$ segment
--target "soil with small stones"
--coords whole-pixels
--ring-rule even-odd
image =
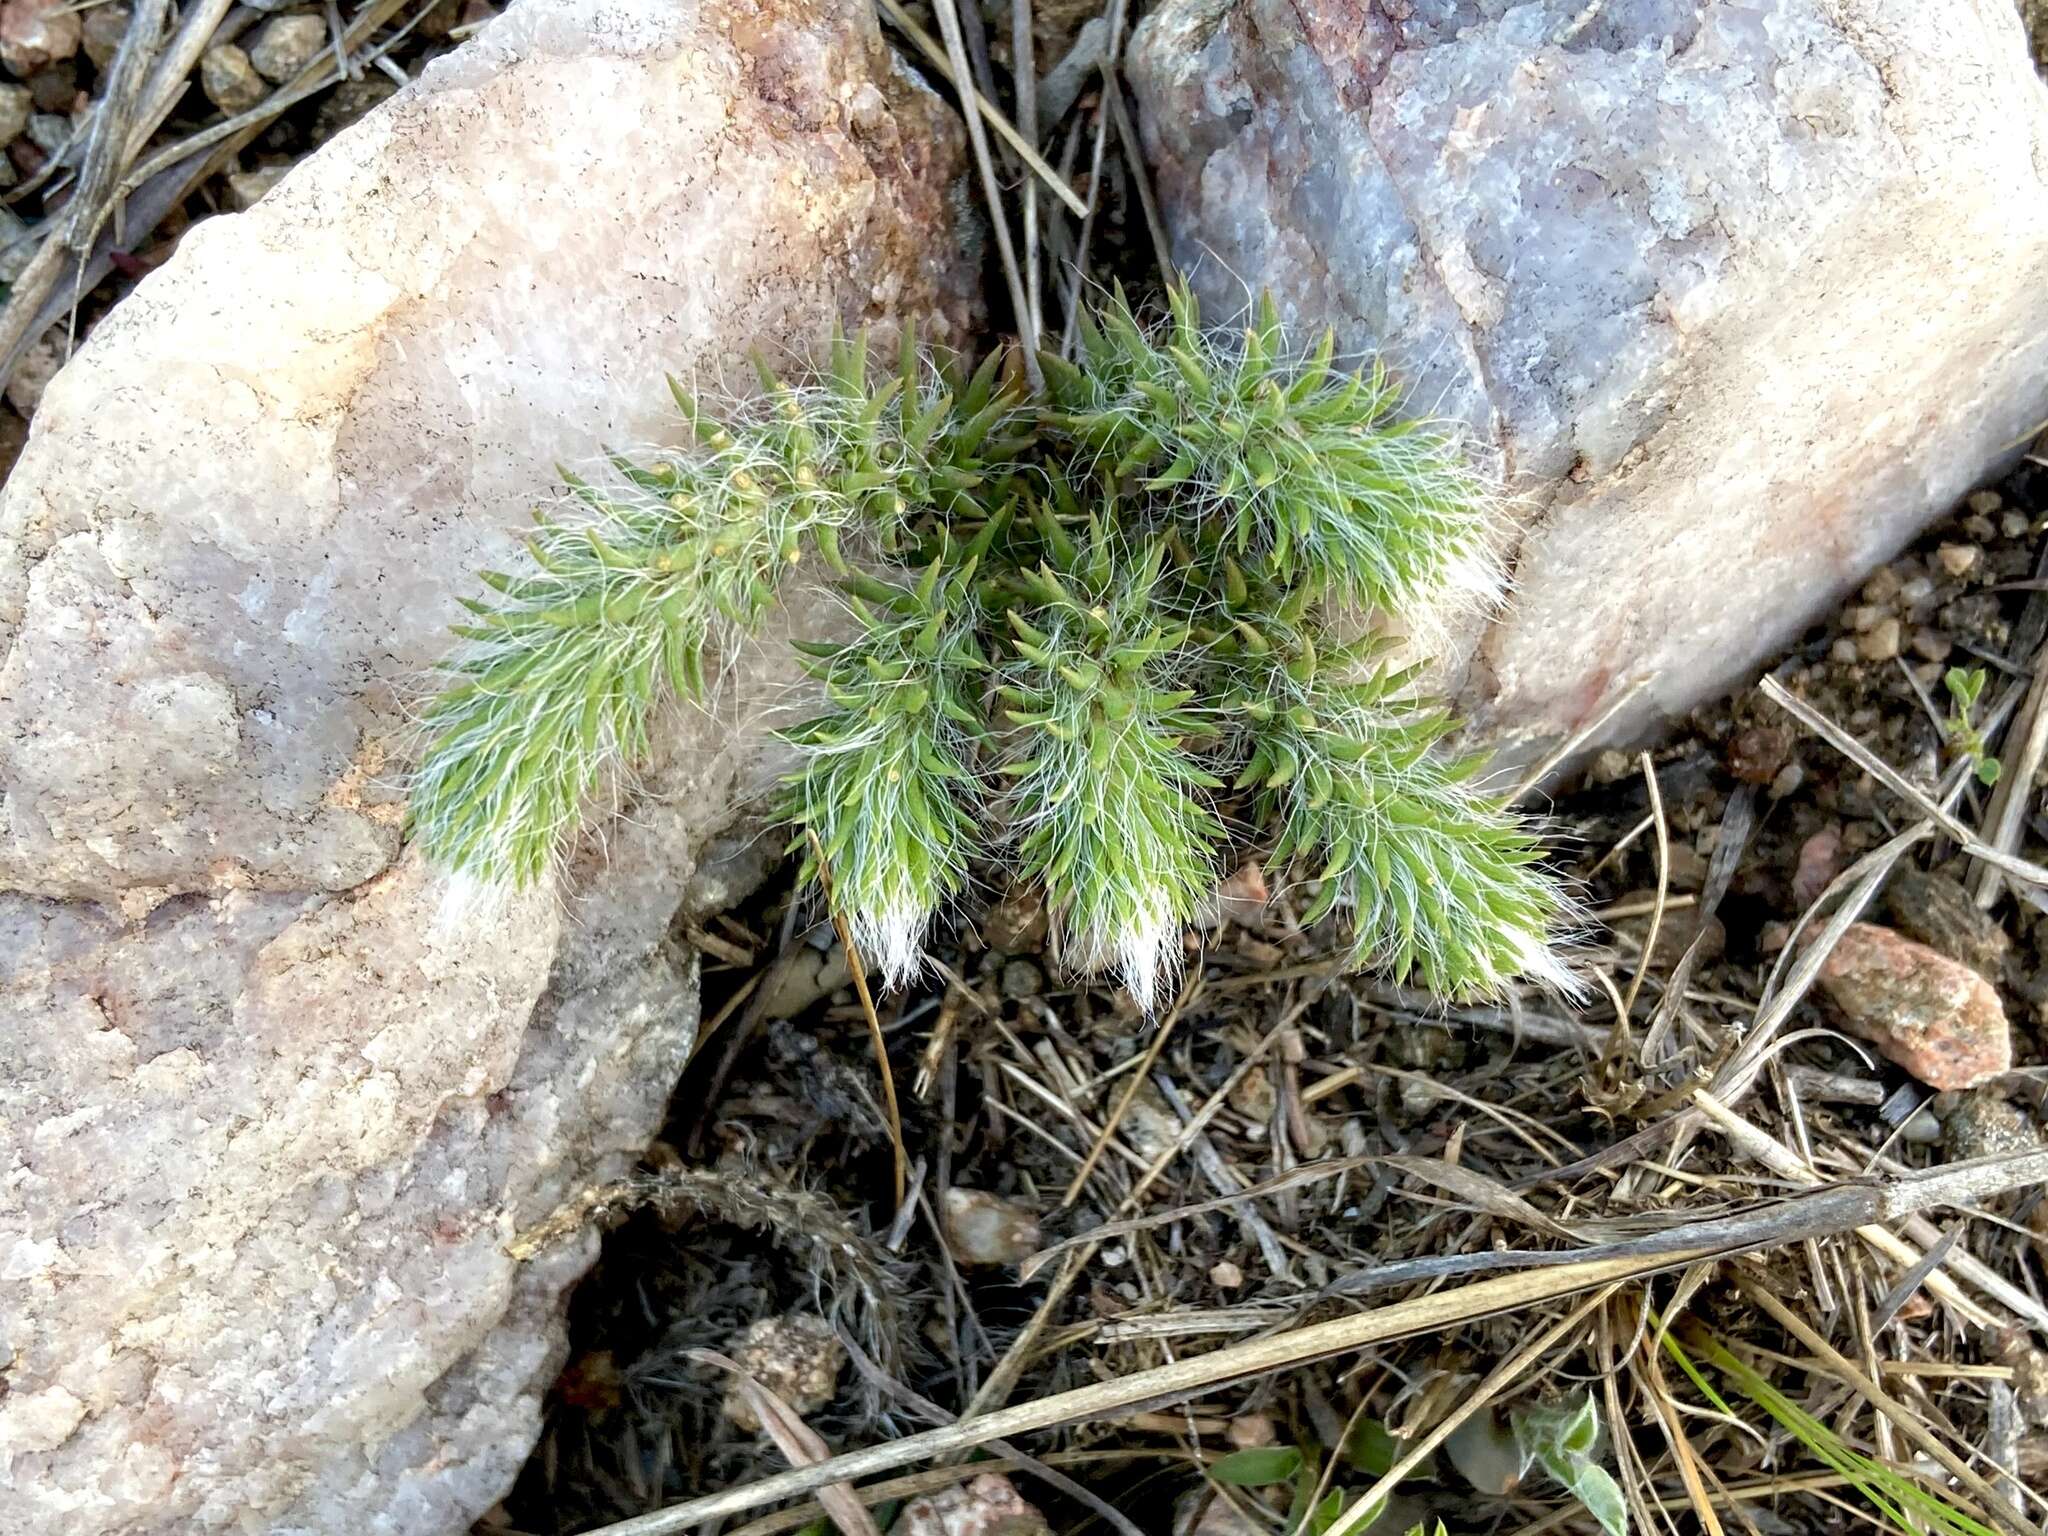
[[[500,8],[490,0],[423,0],[402,10],[360,50],[348,73],[278,113],[248,147],[230,159],[152,228],[137,229],[114,250],[112,271],[80,297],[75,320],[60,322],[36,342],[8,382],[0,412],[0,480],[11,471],[46,382],[99,322],[140,280],[168,260],[187,231],[204,219],[249,208],[294,165],[399,89],[400,84],[490,20]],[[7,24],[0,20],[0,284],[12,284],[29,261],[41,232],[63,211],[72,180],[62,161],[75,135],[86,131],[131,13],[119,0],[95,0],[77,9],[77,27],[54,27],[55,54],[6,48]],[[332,48],[330,6],[267,2],[258,8],[240,5],[228,11],[167,118],[133,160],[141,165],[280,93],[309,58],[303,44],[317,28],[321,49]],[[7,12],[34,10],[44,0],[15,0]],[[381,61],[367,66],[359,60],[374,51]],[[60,14],[73,8],[48,0]]]
[[[948,1190],[997,1196],[1050,1246],[1117,1216],[1170,1211],[1315,1162],[1402,1154],[1454,1160],[1572,1221],[1606,1214],[1683,1221],[1697,1189],[1728,1178],[1738,1200],[1780,1194],[1770,1179],[1692,1153],[1688,1180],[1623,1189],[1612,1170],[1546,1185],[1545,1169],[1613,1144],[1663,1115],[1656,1096],[1738,1038],[1807,908],[1840,873],[1916,818],[1916,810],[1751,688],[1680,721],[1648,756],[1662,810],[1662,851],[1641,757],[1608,751],[1551,802],[1561,859],[1595,914],[1583,962],[1626,990],[1657,924],[1630,1041],[1675,1013],[1675,1079],[1543,1040],[1535,1016],[1566,1017],[1555,999],[1529,998],[1520,1037],[1513,1010],[1450,1010],[1370,980],[1329,977],[1332,932],[1299,930],[1289,889],[1190,940],[1190,972],[1203,979],[1100,1161],[1070,1201],[1064,1193],[1154,1034],[1117,993],[1066,979],[1045,948],[1043,916],[1021,892],[984,903],[938,952],[950,981],[880,1008],[913,1173],[911,1202],[898,1208],[881,1090],[864,1017],[812,909],[779,884],[715,925],[725,954],[706,977],[706,1018],[726,1013],[682,1081],[643,1180],[658,1208],[620,1215],[572,1306],[572,1360],[549,1400],[545,1435],[515,1492],[481,1529],[571,1533],[780,1470],[781,1456],[731,1419],[726,1376],[691,1352],[727,1348],[766,1318],[825,1316],[875,1365],[849,1364],[806,1420],[837,1450],[926,1427],[901,1388],[959,1415],[1042,1306],[1051,1270],[1022,1281],[1014,1263],[972,1265],[943,1231]],[[1366,1161],[1233,1208],[1204,1211],[1106,1242],[1042,1324],[1010,1402],[1102,1380],[1403,1292],[1329,1298],[1390,1260],[1544,1244],[1541,1234]],[[1942,522],[1783,656],[1770,673],[1931,796],[1958,759],[1947,670],[1985,669],[1984,709],[2027,685],[2048,624],[2048,472],[2031,463]],[[1783,1138],[1909,1169],[2040,1143],[2048,917],[2031,890],[1979,909],[1969,861],[1938,843],[1896,872],[1866,916],[1980,970],[2001,992],[2019,1068],[1970,1093],[1937,1094],[1850,1042],[1818,992],[1800,1002],[1752,1117]],[[1084,1427],[1033,1444],[1104,1453],[1084,1481],[1147,1531],[1230,1536],[1278,1526],[1285,1496],[1242,1512],[1215,1503],[1190,1448],[1219,1456],[1242,1444],[1341,1445],[1354,1415],[1399,1433],[1423,1428],[1528,1336],[1529,1319],[1511,1317],[1206,1396],[1190,1410]],[[1918,1291],[1898,1307],[1880,1343],[1886,1358],[2007,1373],[2005,1453],[2038,1487],[2047,1458],[2048,1362],[2019,1336],[1965,1328]],[[1382,1531],[1441,1517],[1453,1533],[1513,1529],[1553,1510],[1567,1529],[1591,1529],[1550,1486],[1494,1487],[1469,1433],[1411,1477]],[[1833,1331],[1851,1291],[1874,1307],[1889,1280],[1847,1240],[1773,1254],[1765,1267],[1786,1299]],[[2040,1290],[2048,1224],[2037,1193],[2004,1198],[1958,1240],[2022,1290]],[[842,1222],[873,1260],[857,1275],[822,1258],[818,1238],[757,1208],[793,1189]],[[1781,1435],[1706,1446],[1723,1483],[1816,1467]],[[1936,1377],[1922,1396],[1974,1444],[1990,1433],[1995,1404],[1982,1379]],[[1787,1342],[1726,1286],[1710,1282],[1689,1304],[1723,1336],[1786,1352]],[[1845,1530],[1841,1507],[1793,1494],[1744,1506],[1763,1532]],[[1517,1397],[1553,1398],[1602,1379],[1595,1339],[1570,1344]],[[1134,1198],[1131,1193],[1197,1108],[1221,1096],[1202,1143]],[[1019,1478],[1059,1530],[1094,1518],[1050,1488]],[[1645,1426],[1630,1441],[1660,1488],[1675,1492],[1661,1437]],[[1869,1430],[1818,1377],[1787,1386],[1836,1412],[1858,1444]],[[708,1202],[659,1193],[679,1166],[724,1182]],[[2048,821],[2030,785],[2020,854],[2048,855]],[[787,1018],[748,1005],[741,990],[760,969]],[[1574,1019],[1604,1032],[1616,1000],[1603,992]],[[1976,826],[1988,791],[1973,781],[1957,813]],[[1691,977],[1668,1010],[1666,982],[1690,951]],[[1251,1320],[1173,1331],[1180,1315]]]

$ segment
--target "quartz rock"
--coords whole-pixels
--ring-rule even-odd
[[[1844,931],[1819,971],[1820,987],[1854,1032],[1875,1044],[1879,1052],[1939,1091],[1974,1088],[2012,1068],[2011,1031],[1997,990],[1971,967],[1881,926],[1857,922]]]
[[[273,83],[284,84],[296,77],[329,42],[328,28],[323,18],[305,13],[274,17],[263,24],[248,52],[249,60],[259,74]]]
[[[562,1296],[596,1250],[591,1231],[529,1253],[514,1238],[632,1162],[654,1130],[696,1029],[695,961],[669,935],[699,850],[772,771],[766,726],[804,704],[792,655],[773,635],[736,656],[714,711],[677,708],[614,821],[571,857],[560,889],[491,902],[452,888],[400,845],[409,721],[475,569],[501,561],[554,464],[676,434],[662,374],[740,381],[751,349],[784,358],[830,331],[915,317],[922,333],[964,340],[973,296],[956,214],[962,151],[951,113],[895,66],[860,0],[526,0],[308,160],[253,209],[199,223],[50,382],[0,508],[0,1533],[145,1536],[235,1531],[424,1536],[461,1532],[505,1490],[539,1429],[541,1399],[563,1355]],[[824,602],[790,605],[814,635]]]
[[[247,112],[263,101],[268,94],[268,88],[256,70],[248,53],[238,46],[230,43],[209,48],[201,58],[201,82],[204,93],[223,113],[232,116]]]
[[[1527,754],[1587,723],[1647,679],[1604,735],[1622,739],[1721,687],[1785,642],[2009,455],[2048,414],[2048,101],[2030,63],[2011,0],[1961,0],[1936,14],[1914,0],[1611,0],[1166,0],[1136,31],[1128,62],[1173,252],[1217,317],[1264,288],[1305,335],[1331,324],[1342,349],[1384,353],[1422,406],[1458,420],[1498,461],[1516,497],[1507,546],[1516,594],[1498,624],[1455,614],[1445,681],[1483,734]]]
[[[0,62],[16,75],[25,78],[49,64],[69,58],[78,51],[84,33],[78,11],[64,0],[0,0]]]

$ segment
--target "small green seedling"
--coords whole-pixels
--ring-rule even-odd
[[[1944,675],[1944,685],[1951,699],[1951,712],[1943,728],[1950,744],[1965,754],[1973,764],[1976,777],[1986,787],[1995,786],[2001,774],[2000,760],[1990,755],[1984,736],[1976,723],[1977,707],[1987,681],[1987,672],[1982,668],[1949,667]]]
[[[1534,1405],[1517,1410],[1509,1416],[1525,1474],[1532,1465],[1538,1465],[1585,1506],[1608,1536],[1626,1536],[1628,1525],[1626,1504],[1618,1483],[1596,1459],[1601,1424],[1590,1395],[1572,1403]]]
[[[1163,327],[1142,326],[1122,298],[1082,318],[1078,359],[1044,358],[1045,393],[1028,398],[1013,358],[995,353],[972,375],[905,342],[893,370],[871,368],[864,341],[835,341],[823,374],[791,383],[764,374],[760,392],[718,414],[678,387],[688,446],[609,460],[601,473],[575,476],[504,572],[487,572],[431,705],[407,816],[411,834],[440,867],[489,889],[544,881],[604,793],[649,753],[665,701],[699,703],[799,570],[832,588],[844,612],[838,641],[801,647],[825,698],[822,714],[784,733],[797,758],[776,809],[798,849],[818,849],[857,947],[897,986],[920,969],[928,926],[983,874],[1043,887],[1059,956],[1078,969],[1115,971],[1147,1011],[1159,1002],[1222,871],[1254,846],[1305,879],[1301,921],[1346,915],[1345,957],[1452,996],[1496,992],[1521,975],[1572,988],[1550,945],[1564,902],[1526,825],[1476,780],[1482,761],[1437,750],[1455,724],[1355,616],[1376,611],[1418,633],[1446,602],[1487,603],[1498,590],[1491,489],[1446,430],[1405,418],[1383,369],[1338,369],[1331,336],[1308,355],[1290,348],[1271,304],[1228,341],[1203,330],[1191,295],[1176,289]]]
[[[1994,1536],[1994,1528],[1956,1508],[1938,1490],[1941,1476],[1875,1458],[1848,1445],[1829,1424],[1809,1413],[1759,1370],[1739,1357],[1695,1319],[1685,1318],[1669,1329],[1652,1314],[1665,1349],[1715,1412],[1732,1424],[1740,1419],[1724,1395],[1710,1383],[1701,1366],[1712,1365],[1742,1396],[1762,1410],[1807,1451],[1861,1495],[1902,1536]]]
[[[1255,1447],[1234,1452],[1209,1467],[1208,1476],[1219,1485],[1247,1488],[1288,1486],[1285,1536],[1325,1536],[1356,1504],[1360,1494],[1339,1482],[1348,1470],[1376,1480],[1390,1470],[1399,1451],[1395,1441],[1380,1422],[1363,1418],[1354,1428],[1336,1463],[1325,1473],[1325,1453],[1320,1445]],[[1346,1529],[1364,1532],[1385,1514],[1385,1499],[1346,1521]]]

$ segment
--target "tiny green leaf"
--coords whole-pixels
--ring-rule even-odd
[[[1209,1476],[1217,1482],[1229,1486],[1252,1487],[1273,1485],[1290,1481],[1303,1466],[1302,1452],[1293,1447],[1272,1446],[1244,1449],[1225,1456],[1210,1467]]]

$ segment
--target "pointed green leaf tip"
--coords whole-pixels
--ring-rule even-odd
[[[1384,370],[1341,366],[1333,335],[1297,349],[1270,302],[1239,327],[1205,331],[1191,291],[1171,290],[1163,327],[1145,325],[1122,295],[1081,317],[1079,358],[1046,360],[1047,395],[1025,400],[1014,356],[997,352],[972,371],[899,333],[896,346],[834,336],[823,373],[761,370],[756,396],[718,402],[670,380],[689,446],[643,458],[616,452],[564,469],[561,503],[538,514],[523,553],[483,576],[431,706],[409,811],[411,833],[441,866],[491,886],[544,880],[603,793],[647,753],[664,700],[695,702],[794,577],[815,584],[793,608],[815,635],[798,652],[822,699],[817,716],[783,733],[797,758],[778,805],[802,849],[814,835],[857,943],[893,985],[916,972],[931,919],[963,895],[978,866],[1043,884],[1066,963],[1117,972],[1143,1008],[1160,1005],[1227,860],[1257,851],[1271,868],[1295,865],[1308,921],[1330,920],[1345,956],[1452,995],[1498,990],[1521,974],[1568,985],[1549,944],[1564,903],[1526,826],[1474,786],[1478,764],[1437,750],[1453,723],[1336,616],[1355,605],[1391,610],[1414,632],[1442,601],[1489,590],[1490,501],[1451,433],[1403,418]]]

